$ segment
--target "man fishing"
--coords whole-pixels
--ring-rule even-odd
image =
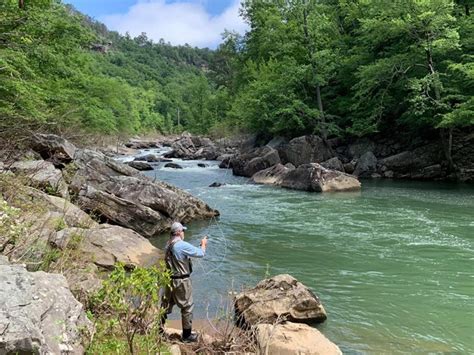
[[[201,240],[200,249],[184,241],[184,232],[187,228],[178,222],[174,222],[171,227],[171,235],[165,249],[165,261],[167,266],[171,272],[171,282],[170,286],[166,288],[162,300],[162,307],[165,311],[161,324],[163,326],[167,318],[167,315],[171,313],[175,304],[181,309],[182,325],[182,340],[185,342],[194,342],[198,340],[198,335],[192,332],[192,321],[194,304],[192,294],[192,286],[190,276],[192,272],[192,265],[191,258],[202,258],[205,254],[207,242],[207,235]]]

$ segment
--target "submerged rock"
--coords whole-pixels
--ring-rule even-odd
[[[153,170],[153,167],[149,164],[143,161],[133,161],[126,163],[131,167],[138,170],[143,171]]]
[[[0,313],[0,354],[63,354],[67,353],[80,354],[85,352],[84,339],[89,338],[93,329],[92,323],[87,319],[83,306],[74,297],[69,289],[65,277],[59,274],[50,274],[43,272],[28,272],[23,266],[9,264],[5,257],[0,256],[0,304],[2,305]]]
[[[174,163],[170,162],[172,163],[167,163],[163,166],[166,168],[180,169],[184,169],[183,168],[181,165]]]
[[[235,310],[237,318],[242,324],[250,326],[262,323],[273,323],[278,320],[285,320],[294,322],[311,323],[320,323],[325,321],[327,317],[325,310],[318,297],[304,285],[291,276],[286,274],[282,274],[262,281],[254,288],[243,292],[236,296],[235,303]]]
[[[316,354],[333,355],[343,355],[338,346],[325,337],[321,332],[314,328],[305,324],[299,324],[290,322],[286,322],[282,324],[258,324],[256,327],[256,340],[261,354],[284,355]]]
[[[219,187],[227,185],[224,183],[215,182],[211,184],[210,183],[209,187]]]
[[[281,186],[287,188],[312,192],[327,192],[350,191],[360,190],[361,185],[357,178],[351,175],[337,171],[326,169],[319,164],[314,163],[312,164],[304,164],[289,172],[285,175],[281,183]]]

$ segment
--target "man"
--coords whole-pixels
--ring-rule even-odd
[[[167,319],[167,315],[171,313],[175,304],[181,309],[182,323],[182,338],[184,342],[193,342],[197,341],[198,335],[192,332],[192,314],[194,305],[192,295],[192,286],[190,276],[192,272],[192,266],[191,257],[202,258],[205,254],[207,242],[207,235],[201,241],[200,248],[197,248],[190,244],[184,241],[184,232],[187,228],[178,222],[174,222],[171,227],[171,236],[165,249],[165,261],[171,272],[171,282],[170,287],[167,287],[162,298],[162,306],[165,311],[162,321],[162,326]]]

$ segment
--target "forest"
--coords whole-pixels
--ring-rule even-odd
[[[246,34],[224,33],[221,45],[215,50],[170,45],[165,38],[155,43],[144,33],[136,38],[110,31],[102,24],[55,0],[6,0],[0,6],[0,136],[12,136],[38,129],[64,134],[81,131],[103,134],[130,134],[151,132],[172,133],[186,130],[195,133],[221,135],[243,131],[290,137],[313,133],[328,137],[362,136],[378,132],[438,132],[447,137],[453,129],[474,125],[474,25],[471,0],[244,0],[240,12],[250,28]]]

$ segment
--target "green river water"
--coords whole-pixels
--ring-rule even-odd
[[[229,170],[218,169],[214,162],[207,168],[198,168],[195,161],[181,162],[185,169],[179,170],[164,168],[160,165],[148,174],[187,190],[221,212],[219,220],[196,222],[189,225],[186,239],[197,246],[204,233],[210,236],[206,258],[196,262],[193,283],[196,308],[195,318],[213,317],[220,314],[230,291],[254,285],[267,276],[288,272],[319,295],[328,314],[328,320],[317,328],[346,353],[474,353],[474,186],[439,183],[392,181],[363,181],[362,192],[355,193],[317,194],[249,184],[247,179],[233,176]],[[214,180],[228,184],[220,188],[208,188]],[[167,236],[153,241],[162,248]],[[176,309],[173,317],[180,317]]]

